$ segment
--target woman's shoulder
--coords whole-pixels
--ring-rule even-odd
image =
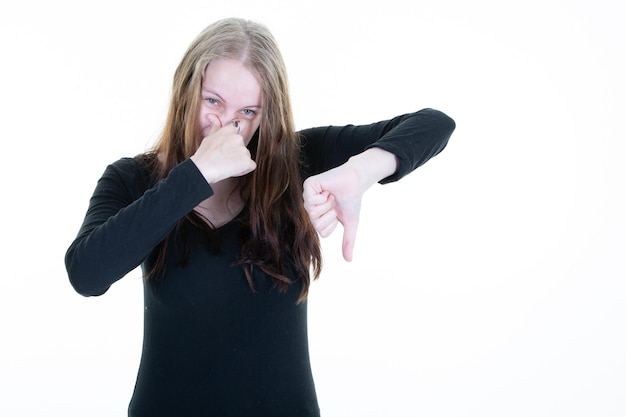
[[[157,157],[149,153],[145,153],[130,157],[122,157],[108,165],[103,177],[108,177],[122,183],[134,194],[142,194],[149,188],[153,186],[156,180]]]
[[[127,157],[122,157],[110,164],[107,168],[116,171],[121,174],[134,176],[135,175],[152,176],[157,166],[158,162],[156,156],[150,153],[142,153],[133,157],[125,156]]]

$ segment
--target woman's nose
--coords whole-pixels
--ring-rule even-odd
[[[225,125],[233,123],[234,121],[238,121],[238,115],[236,114],[227,114],[224,112],[211,112],[208,116],[215,118],[219,122],[220,126],[225,126]]]
[[[233,122],[238,121],[237,115],[236,114],[234,115],[223,115],[221,119],[223,123],[222,126],[224,126],[228,124],[232,124]]]

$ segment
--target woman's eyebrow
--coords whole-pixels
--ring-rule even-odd
[[[213,89],[211,88],[202,87],[202,92],[212,94],[218,97],[221,101],[226,102],[220,94]],[[241,108],[251,108],[260,109],[262,108],[261,104],[255,104],[253,105],[244,106]]]
[[[220,94],[215,91],[211,89],[205,88],[203,86],[202,90],[203,92],[212,94],[216,96],[221,100],[224,101]]]

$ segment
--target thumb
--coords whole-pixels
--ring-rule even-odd
[[[210,125],[209,135],[210,134],[211,134],[222,127],[222,125],[221,121],[217,115],[213,114],[208,114],[207,117],[209,121]]]
[[[343,235],[342,250],[344,259],[348,262],[351,262],[353,258],[353,251],[355,243],[357,230],[358,226],[358,220],[350,222],[343,223],[344,230]]]

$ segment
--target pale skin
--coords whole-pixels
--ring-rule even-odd
[[[214,195],[194,208],[215,226],[219,227],[229,222],[242,210],[245,203],[236,197],[237,193],[232,193],[236,185],[236,178],[253,171],[256,167],[247,146],[261,122],[262,90],[254,74],[239,61],[232,59],[220,59],[211,62],[206,68],[202,85],[202,102],[198,116],[198,122],[203,137],[197,150],[191,158],[214,191]],[[351,158],[341,166],[308,178],[303,185],[304,206],[314,227],[322,237],[328,237],[340,222],[344,228],[342,248],[344,260],[352,261],[362,197],[370,186],[394,173],[398,167],[395,155],[378,148],[371,148]]]

